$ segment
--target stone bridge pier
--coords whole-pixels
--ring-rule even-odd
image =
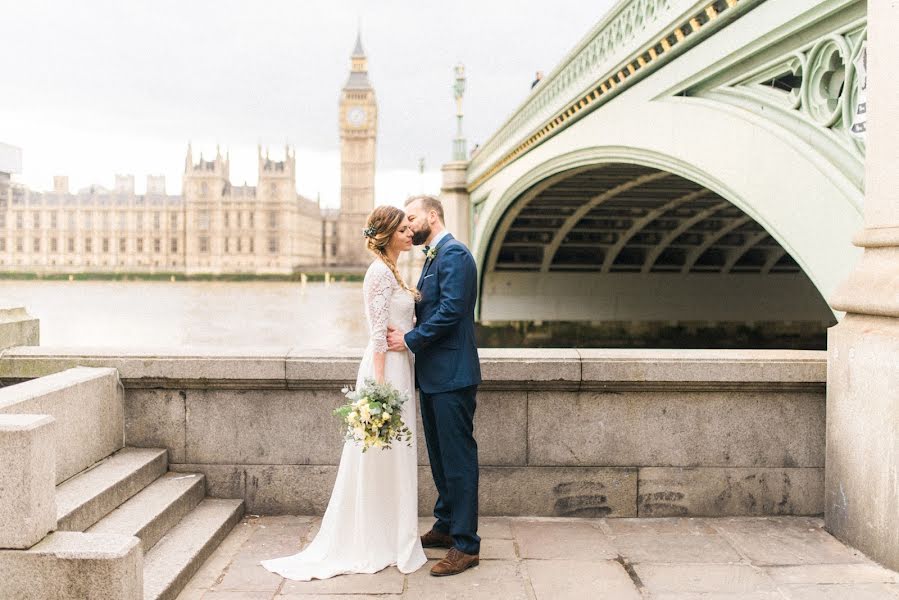
[[[825,523],[831,532],[891,568],[899,568],[899,168],[899,96],[895,74],[899,60],[899,47],[895,42],[895,29],[899,21],[899,2],[875,0],[869,3],[868,146],[866,164],[866,194],[864,210],[864,229],[855,236],[854,243],[864,249],[863,259],[831,299],[834,309],[846,311],[846,317],[829,332],[828,352]]]

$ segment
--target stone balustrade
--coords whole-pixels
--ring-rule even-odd
[[[123,414],[123,400],[117,375],[113,369],[75,369],[69,370],[59,369],[48,376],[29,381],[22,386],[0,388],[0,415],[21,414],[42,414],[52,416],[57,422],[55,435],[57,439],[55,466],[57,485],[120,449],[124,446],[122,426]]]
[[[823,511],[826,353],[805,351],[497,349],[481,351],[483,376],[475,425],[481,465],[481,515],[623,516],[817,514]],[[331,412],[342,400],[341,387],[354,381],[361,351],[295,351],[287,348],[225,351],[26,347],[6,350],[0,358],[0,380],[11,383],[53,373],[76,365],[115,367],[125,387],[125,443],[130,446],[167,447],[172,469],[206,474],[210,496],[245,499],[250,514],[320,514],[325,508],[336,472],[343,437]],[[427,515],[434,497],[423,439],[419,449],[420,511]]]

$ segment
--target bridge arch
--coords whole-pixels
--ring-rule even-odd
[[[809,249],[791,242],[775,222],[721,179],[681,159],[644,148],[621,146],[590,146],[553,157],[528,170],[502,190],[493,189],[483,201],[491,208],[477,228],[476,254],[481,271],[480,317],[486,321],[507,320],[710,320],[714,321],[803,320],[825,322],[834,317],[825,300],[830,282],[829,273],[817,273],[803,252]],[[694,312],[684,307],[702,297],[717,297],[718,308],[701,305]],[[659,294],[669,294],[667,311],[664,302],[650,305],[637,299],[648,294],[657,300]],[[575,195],[566,199],[566,186],[576,188]],[[534,214],[542,211],[547,218],[533,222]],[[621,310],[624,303],[634,310]]]

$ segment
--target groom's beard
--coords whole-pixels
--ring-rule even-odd
[[[429,224],[425,224],[423,229],[420,230],[413,233],[412,241],[413,245],[418,246],[423,245],[427,241],[431,234],[431,229]]]

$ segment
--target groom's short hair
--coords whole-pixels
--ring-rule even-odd
[[[428,195],[416,195],[408,198],[405,202],[404,206],[407,206],[413,202],[420,200],[426,212],[433,210],[436,212],[441,223],[445,223],[444,210],[441,201],[436,197]]]

